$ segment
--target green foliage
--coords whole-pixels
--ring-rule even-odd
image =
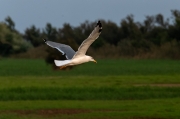
[[[6,17],[5,21],[6,21],[8,27],[11,31],[15,31],[15,24],[13,20],[12,21],[11,17],[7,16],[9,17]]]
[[[0,47],[1,45],[0,50],[0,55],[5,56],[7,56],[11,54],[23,52],[27,51],[30,46],[31,48],[31,46],[28,42],[24,40],[20,34],[15,31],[11,31],[7,26],[6,24],[2,23],[0,23]]]
[[[47,23],[45,29],[43,29],[43,33],[42,33],[44,38],[48,39],[49,40],[55,41],[57,38],[57,32],[56,28],[55,28],[49,23]]]
[[[180,59],[180,54],[179,50],[180,46],[180,34],[179,36],[180,28],[180,10],[171,10],[172,17],[171,18],[173,22],[170,22],[169,18],[166,19],[162,14],[159,14],[151,16],[146,16],[143,22],[136,22],[133,15],[127,15],[127,17],[121,20],[119,25],[111,21],[106,21],[102,19],[100,21],[102,22],[103,30],[100,36],[91,46],[87,53],[100,58],[119,58],[123,57],[128,58],[154,58],[159,59],[163,58],[174,59]],[[49,23],[46,24],[45,28],[41,29],[37,28],[33,25],[25,30],[23,37],[28,41],[35,47],[39,47],[44,44],[42,39],[45,38],[52,41],[63,43],[69,45],[76,51],[78,47],[89,35],[92,31],[97,21],[92,22],[86,21],[78,26],[74,27],[68,23],[64,23],[63,28],[57,28],[53,26]],[[14,52],[18,53],[27,49],[25,46],[20,48],[13,42],[14,46],[9,44],[14,41],[17,37],[11,34],[19,34],[17,30],[15,30],[15,24],[11,18],[7,17],[5,20],[6,26],[9,31],[8,33],[3,33],[0,37],[2,39],[6,39],[7,43],[0,44],[3,49],[1,54],[10,54],[15,48]],[[46,62],[54,65],[53,59],[59,59],[63,60],[66,58],[60,54],[56,49],[48,48],[43,50],[48,52],[48,54],[46,58]],[[22,39],[21,37],[17,39]]]
[[[40,31],[41,30],[37,29],[34,25],[32,26],[30,27],[32,28],[27,28],[25,31],[24,38],[30,42],[31,42],[31,44],[35,47],[36,47],[42,44],[43,42]]]

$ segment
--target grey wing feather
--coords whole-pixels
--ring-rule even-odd
[[[87,50],[92,43],[98,38],[102,30],[102,25],[100,21],[98,21],[98,22],[94,29],[87,39],[84,40],[78,49],[78,50],[74,56],[73,58],[80,57],[78,56],[85,55],[87,51]]]
[[[75,52],[70,46],[63,44],[50,41],[45,41],[45,43],[51,47],[55,48],[60,51],[64,56],[64,53],[67,59],[72,59],[75,53]]]

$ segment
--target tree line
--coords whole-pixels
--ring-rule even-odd
[[[129,58],[164,58],[179,59],[180,57],[180,10],[171,10],[171,17],[166,19],[164,17],[161,13],[153,16],[146,16],[143,22],[136,22],[133,15],[129,15],[125,18],[121,20],[119,25],[111,21],[100,20],[103,26],[103,30],[99,38],[93,43],[88,51],[88,53],[93,55],[99,58],[122,58],[120,57]],[[41,29],[33,25],[25,30],[23,34],[19,33],[15,28],[15,24],[11,18],[7,17],[4,21],[0,22],[0,53],[1,57],[7,57],[12,55],[16,55],[23,52],[26,52],[30,49],[39,47],[44,45],[43,38],[53,41],[62,43],[70,45],[74,50],[77,50],[79,45],[81,44],[84,39],[86,39],[93,29],[97,21],[92,22],[86,21],[78,26],[74,27],[68,23],[64,23],[62,28],[57,28],[53,26],[49,23],[46,24],[45,28]],[[45,47],[44,51],[46,51],[48,55],[46,57],[47,62],[52,62],[52,59],[62,59],[65,57],[60,55],[57,51],[51,48]]]

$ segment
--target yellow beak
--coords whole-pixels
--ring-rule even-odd
[[[97,61],[95,59],[93,62],[97,63]]]

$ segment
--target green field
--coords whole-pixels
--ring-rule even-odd
[[[119,60],[97,60],[98,64],[92,62],[81,65],[79,65],[73,68],[73,70],[68,71],[56,72],[52,71],[51,66],[47,65],[44,60],[35,60],[31,59],[27,60],[23,59],[16,60],[10,59],[1,59],[0,62],[0,67],[3,68],[0,73],[1,76],[102,76],[113,76],[111,77],[130,75],[134,76],[135,75],[170,75],[168,76],[175,75],[179,75],[180,71],[180,61],[176,60],[127,60],[123,59]]]
[[[88,63],[74,67],[73,69],[64,71],[53,71],[50,66],[45,63],[44,60],[18,59],[0,59],[0,118],[3,119],[45,119],[57,119],[61,118],[70,119],[113,119],[111,118],[120,119],[167,119],[171,118],[180,119],[180,61],[176,60],[128,60],[124,59],[116,60],[98,60],[98,64]]]

